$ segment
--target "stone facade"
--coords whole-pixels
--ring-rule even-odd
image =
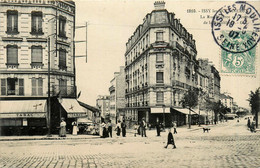
[[[158,118],[160,122],[166,118],[165,125],[170,125],[173,120],[178,120],[178,118],[182,118],[178,125],[183,125],[187,121],[184,116],[175,113],[177,108],[182,108],[181,101],[184,95],[189,89],[196,88],[200,88],[207,92],[210,81],[209,76],[205,75],[197,59],[197,53],[195,41],[192,36],[180,22],[180,20],[176,18],[174,13],[171,13],[164,9],[165,2],[155,2],[155,10],[147,14],[142,24],[137,27],[133,35],[131,36],[126,44],[125,62],[126,86],[126,105],[125,116],[132,116],[128,119],[134,122],[139,121],[143,118],[152,125]]]
[[[44,100],[44,105],[48,104],[48,88],[50,88],[50,104],[51,124],[53,129],[57,128],[62,116],[59,112],[59,103],[57,99],[57,95],[63,98],[76,98],[75,73],[74,41],[75,31],[75,5],[73,1],[24,0],[0,0],[1,11],[0,15],[0,79],[1,80],[0,97],[1,101],[34,100]],[[42,118],[26,117],[17,119],[5,117],[0,121],[6,122],[6,126],[13,126],[12,121],[18,119],[20,124],[14,126],[26,126],[24,130],[31,126],[38,127],[43,131],[46,126],[46,120],[49,118]],[[47,117],[47,106],[44,109]],[[50,81],[48,84],[48,76],[50,76]],[[50,72],[48,74],[48,68],[50,68]],[[26,114],[28,111],[24,111]],[[32,131],[35,133],[38,131]]]

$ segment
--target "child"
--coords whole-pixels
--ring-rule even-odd
[[[176,147],[173,136],[171,132],[171,129],[169,129],[168,137],[168,141],[166,146],[164,147],[167,148],[169,144],[172,144],[173,145],[173,149],[177,148]]]
[[[139,126],[137,122],[136,122],[134,126],[134,134],[135,138],[137,133],[138,135],[138,132]]]

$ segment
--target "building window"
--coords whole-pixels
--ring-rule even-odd
[[[66,18],[62,16],[60,16],[59,19],[59,37],[67,38],[66,37],[66,30],[65,32],[66,26]]]
[[[156,62],[159,63],[163,63],[164,62],[163,53],[157,53],[156,56]]]
[[[7,32],[5,33],[12,34],[18,34],[18,11],[7,11]]]
[[[7,48],[7,65],[19,65],[18,62],[18,46],[16,45],[8,45]]]
[[[67,68],[66,63],[66,50],[64,49],[60,49],[59,52],[59,69],[64,70],[68,69]]]
[[[31,49],[31,61],[32,65],[42,65],[42,46],[32,46]]]
[[[163,32],[156,32],[156,41],[163,41]]]
[[[32,95],[36,95],[34,96],[39,95],[39,96],[43,95],[43,79],[41,78],[32,78]]]
[[[7,81],[7,95],[15,95],[15,86],[17,79],[18,78],[8,78]]]
[[[32,15],[31,31],[31,34],[36,34],[38,35],[43,34],[42,25],[42,12],[32,12],[31,16]]]
[[[156,83],[163,83],[164,82],[163,77],[163,72],[156,72]]]
[[[67,95],[67,80],[60,79],[59,82],[59,84],[60,94],[64,96]]]
[[[156,95],[156,99],[157,103],[163,103],[164,101],[164,93],[162,92],[157,92]]]

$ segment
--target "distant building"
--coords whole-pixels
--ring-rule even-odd
[[[234,108],[233,110],[234,105],[233,96],[232,98],[229,94],[225,93],[221,93],[220,96],[220,100],[222,104],[228,108],[229,108],[231,113],[235,113]]]
[[[198,59],[199,64],[202,68],[202,73],[208,78],[207,81],[208,79],[207,85],[208,83],[207,91],[208,89],[208,95],[211,100],[215,102],[218,102],[220,99],[220,84],[221,78],[217,69],[212,65],[210,63],[208,59]]]
[[[1,134],[16,134],[20,135],[25,134],[46,134],[47,128],[48,110],[47,106],[48,102],[48,88],[50,88],[50,117],[51,133],[57,133],[61,118],[65,119],[69,129],[71,122],[86,115],[81,106],[77,102],[76,97],[74,43],[75,29],[75,5],[73,1],[66,0],[52,1],[41,0],[36,1],[28,0],[19,1],[9,0],[0,0],[1,9],[0,18],[0,34],[1,38],[0,43],[0,78],[1,82],[0,109]],[[48,75],[50,78],[50,87],[48,87]],[[48,74],[48,66],[51,70]],[[63,98],[58,101],[57,97]]]
[[[114,73],[114,77],[110,82],[111,85],[109,89],[110,95],[110,117],[113,123],[116,123],[118,119],[119,120],[122,120],[123,114],[124,114],[123,111],[125,107],[125,77],[124,66],[121,66],[120,68],[120,72],[116,72]]]
[[[110,96],[106,95],[99,95],[97,99],[96,100],[96,106],[98,110],[99,108],[100,114],[100,116],[104,119],[109,119],[110,115]]]

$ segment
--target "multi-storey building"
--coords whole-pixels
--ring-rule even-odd
[[[181,100],[188,89],[200,86],[206,87],[204,83],[208,82],[208,78],[202,74],[199,69],[200,67],[196,59],[197,53],[195,42],[192,36],[181,23],[179,19],[175,18],[175,14],[171,13],[164,9],[165,3],[163,2],[154,2],[155,9],[152,12],[147,14],[142,24],[137,27],[133,35],[131,36],[126,44],[125,60],[126,90],[126,116],[132,116],[131,120],[135,122],[145,118],[147,122],[153,124],[158,119],[168,125],[174,120],[178,120],[178,125],[186,124],[188,110],[182,108]]]
[[[109,89],[110,95],[110,117],[113,123],[116,123],[118,119],[119,120],[122,120],[123,115],[121,114],[124,114],[123,111],[125,107],[125,77],[124,66],[121,66],[120,68],[120,72],[116,72],[114,73],[114,77],[110,82],[111,85]]]
[[[211,100],[215,102],[218,102],[220,99],[220,81],[221,79],[218,70],[212,65],[211,65],[209,60],[207,59],[198,59],[199,64],[202,68],[202,72],[208,79],[208,95]]]
[[[0,4],[1,8],[0,13],[0,68],[1,90],[0,100],[1,105],[0,116],[1,130],[1,134],[10,133],[15,129],[14,133],[21,134],[26,130],[25,134],[32,129],[34,133],[40,132],[44,133],[46,127],[51,125],[52,131],[56,131],[61,117],[64,117],[68,125],[78,117],[86,115],[76,100],[75,71],[74,43],[75,27],[75,5],[73,1],[67,0],[53,1],[41,0],[24,0],[20,1],[8,0],[0,0]],[[48,97],[50,97],[50,116],[48,117],[47,112]],[[46,125],[47,118],[50,118],[51,124]],[[57,100],[57,96],[63,99]]]
[[[233,110],[234,104],[233,97],[232,97],[227,93],[221,93],[220,96],[220,100],[223,105],[230,109],[230,112],[233,113],[234,111]]]
[[[99,108],[101,120],[103,121],[103,119],[108,120],[110,119],[110,96],[106,95],[99,95],[97,99],[96,100],[96,106],[98,110]]]

